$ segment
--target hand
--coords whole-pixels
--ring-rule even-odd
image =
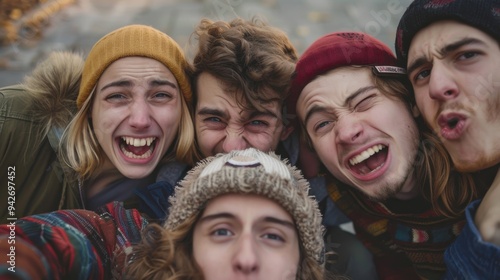
[[[493,245],[500,246],[500,167],[493,182],[483,199],[477,210],[475,217],[475,223],[482,237],[485,242],[492,243]]]

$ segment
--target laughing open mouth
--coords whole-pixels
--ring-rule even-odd
[[[355,173],[361,175],[365,175],[375,171],[381,168],[385,163],[387,159],[387,154],[388,150],[387,146],[381,144],[377,144],[369,148],[357,155],[353,157],[349,160],[349,165],[351,170]]]
[[[153,153],[154,149],[156,145],[156,137],[139,138],[129,137],[121,137],[119,141],[120,148],[124,155],[130,158],[135,159],[145,159],[150,157]]]

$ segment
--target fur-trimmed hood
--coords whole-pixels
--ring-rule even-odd
[[[32,73],[25,77],[22,86],[32,99],[30,110],[40,122],[44,123],[43,135],[47,135],[52,127],[65,128],[71,120],[76,112],[76,99],[78,94],[84,62],[83,56],[75,53],[58,51],[50,54],[46,59],[36,66]]]

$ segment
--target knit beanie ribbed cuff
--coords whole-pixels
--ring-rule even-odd
[[[368,34],[360,32],[335,32],[323,36],[318,39],[306,49],[299,59],[296,66],[296,73],[290,88],[290,94],[287,100],[287,113],[294,118],[296,114],[296,103],[304,87],[318,76],[339,67],[353,65],[392,66],[396,66],[396,60],[395,56],[388,46]]]
[[[415,0],[407,9],[400,20],[397,30],[395,46],[399,66],[406,68],[408,59],[408,53],[413,37],[422,29],[435,22],[443,20],[454,20],[469,25],[482,31],[488,34],[500,42],[500,0]]]
[[[138,56],[150,58],[158,61],[165,65],[174,75],[186,102],[190,102],[192,95],[189,80],[185,72],[187,66],[187,62],[180,47],[174,40],[164,33],[149,26],[141,25],[130,25],[118,29],[106,35],[95,44],[89,54],[85,62],[79,94],[77,98],[77,106],[80,109],[85,101],[89,96],[103,72],[114,62],[121,58],[133,56]]]

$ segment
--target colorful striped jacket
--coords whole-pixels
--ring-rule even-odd
[[[0,279],[8,279],[18,277],[14,279],[121,279],[127,256],[131,251],[131,246],[140,241],[142,231],[148,223],[137,210],[129,210],[124,208],[122,203],[115,202],[106,205],[96,212],[85,210],[62,210],[44,214],[30,216],[0,226]]]
[[[454,241],[460,233],[465,224],[465,217],[448,218],[436,213],[428,202],[421,198],[405,201],[393,199],[383,202],[378,202],[371,200],[365,195],[353,188],[339,183],[328,175],[327,180],[327,186],[330,196],[338,208],[342,211],[352,220],[356,235],[373,254],[376,267],[380,279],[442,279],[446,269],[444,261],[444,252]]]

